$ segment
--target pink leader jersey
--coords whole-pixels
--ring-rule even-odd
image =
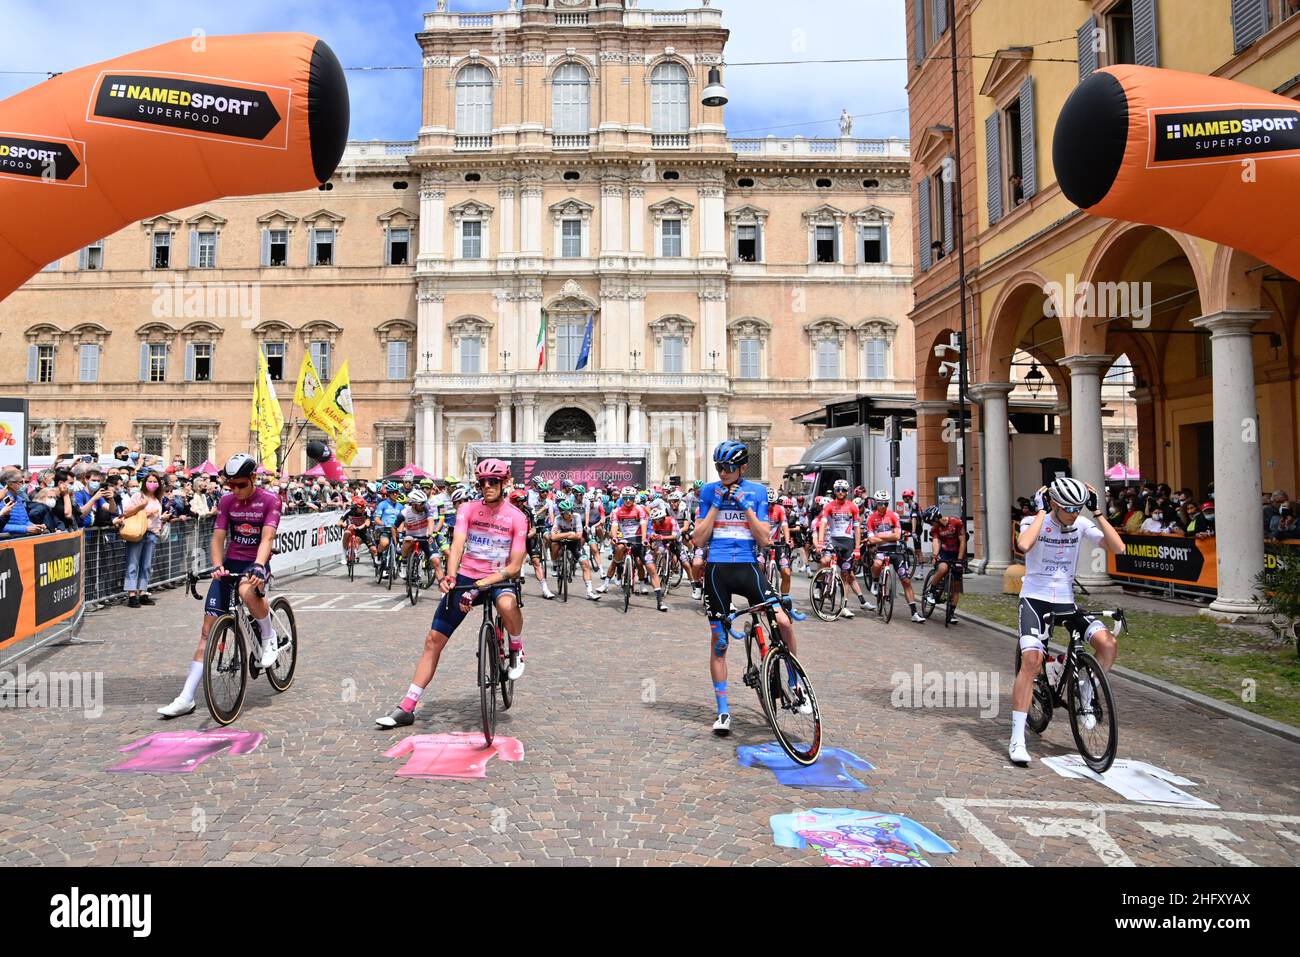
[[[206,732],[186,731],[157,732],[119,748],[120,752],[139,751],[127,760],[108,771],[163,774],[191,772],[206,759],[229,749],[231,754],[243,754],[253,752],[264,739],[264,735],[257,732],[242,732],[231,729],[214,729]]]
[[[485,778],[487,762],[495,755],[505,761],[516,762],[522,760],[524,753],[522,743],[513,738],[496,736],[490,746],[485,746],[484,736],[479,732],[451,732],[437,734],[409,736],[385,752],[386,757],[411,756],[406,764],[396,772],[397,776],[432,778]]]
[[[508,565],[510,555],[514,550],[524,551],[528,522],[520,510],[504,500],[494,509],[481,500],[464,503],[457,512],[455,531],[466,530],[465,547],[458,570],[459,574],[476,580],[501,571]]]
[[[264,526],[278,527],[281,514],[281,503],[278,496],[263,487],[254,491],[247,501],[241,502],[233,492],[223,495],[219,502],[215,528],[228,531],[226,559],[256,561],[258,548]]]

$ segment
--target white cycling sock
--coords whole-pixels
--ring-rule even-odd
[[[196,661],[191,661],[186,681],[182,693],[181,697],[186,700],[190,701],[194,700],[197,689],[202,677],[204,667],[202,662]]]
[[[1012,711],[1012,730],[1011,739],[1012,743],[1024,743],[1025,731],[1027,716],[1027,712],[1022,712]]]
[[[260,619],[256,619],[259,629],[260,636],[264,641],[275,637],[275,630],[271,615],[268,611],[267,617]]]

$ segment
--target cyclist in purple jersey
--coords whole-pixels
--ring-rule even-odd
[[[170,704],[158,709],[158,713],[169,718],[189,714],[195,710],[194,696],[202,677],[206,643],[214,623],[229,608],[230,590],[237,582],[241,599],[258,625],[262,646],[259,664],[264,669],[272,668],[284,648],[280,648],[264,592],[281,512],[280,499],[275,493],[252,484],[257,462],[245,453],[236,453],[223,467],[229,491],[219,502],[211,543],[212,581],[207,597],[200,638],[182,693]]]

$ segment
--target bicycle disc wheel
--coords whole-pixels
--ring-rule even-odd
[[[935,604],[931,598],[931,588],[935,571],[932,566],[927,572],[924,578],[920,599],[919,608],[921,615],[928,620],[933,612]]]
[[[248,679],[247,653],[243,637],[238,628],[234,616],[225,614],[215,622],[209,634],[205,652],[203,680],[205,695],[211,716],[220,725],[230,725],[239,715],[246,695]]]
[[[1044,666],[1040,663],[1039,673],[1035,678],[1030,706],[1026,721],[1026,726],[1036,734],[1042,734],[1049,724],[1053,713],[1052,693],[1045,673]],[[1017,646],[1015,663],[1017,675],[1021,666],[1022,654]]]
[[[818,569],[810,583],[810,604],[815,614],[823,621],[833,621],[838,617],[840,610],[837,605],[835,584],[837,580],[833,569]]]
[[[265,672],[269,682],[276,692],[284,692],[292,683],[295,675],[299,641],[295,616],[287,599],[280,595],[269,602],[273,622],[277,633],[280,652],[275,665]]]
[[[496,721],[496,705],[497,682],[499,674],[499,655],[493,626],[490,621],[484,621],[480,628],[478,647],[478,679],[481,709],[481,722],[486,745],[491,745],[495,733]]]
[[[770,725],[784,751],[798,764],[806,766],[815,762],[819,756],[822,737],[821,720],[815,694],[806,674],[795,657],[785,647],[773,647],[763,660],[760,692]],[[809,708],[808,713],[801,713],[800,708]]]
[[[881,594],[879,597],[881,614],[886,624],[891,621],[894,608],[897,586],[896,575],[891,565],[882,572]]]
[[[1094,657],[1085,651],[1078,654],[1078,672],[1069,680],[1068,697],[1071,729],[1078,751],[1090,769],[1102,774],[1111,767],[1116,755],[1118,738],[1118,724],[1111,690],[1104,671]],[[1088,718],[1092,718],[1092,727],[1087,726]]]

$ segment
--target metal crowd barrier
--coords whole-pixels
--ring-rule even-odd
[[[210,549],[215,515],[169,523],[166,537],[157,541],[150,568],[148,582],[150,590],[182,583],[189,572],[203,573],[211,568]],[[125,581],[127,544],[112,527],[93,527],[85,530],[84,570],[84,600],[87,605],[100,605],[126,597]]]

